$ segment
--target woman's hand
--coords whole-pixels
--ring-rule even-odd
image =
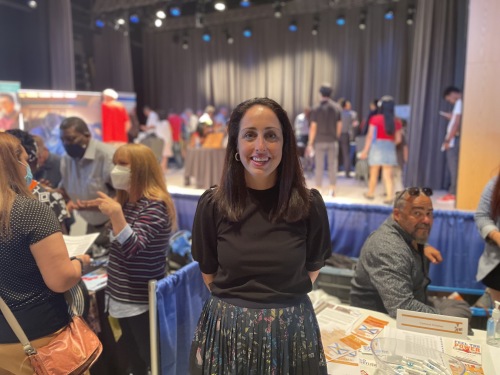
[[[363,151],[359,153],[358,158],[362,160],[363,160],[367,159],[368,155],[368,151]]]
[[[98,191],[97,194],[100,197],[93,200],[82,201],[78,200],[77,202],[77,206],[86,209],[96,208],[102,212],[105,215],[111,218],[118,215],[122,214],[122,208],[120,204],[114,199],[102,192]]]

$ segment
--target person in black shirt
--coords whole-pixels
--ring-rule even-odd
[[[200,198],[194,220],[192,242],[192,255],[199,263],[203,278],[211,294],[203,309],[191,348],[190,361],[190,374],[218,373],[223,374],[247,373],[270,374],[326,374],[326,364],[318,326],[312,305],[307,295],[326,260],[331,254],[331,239],[325,205],[318,190],[307,190],[296,150],[296,143],[293,129],[285,111],[279,104],[269,98],[254,98],[241,103],[233,110],[228,127],[228,143],[220,186],[209,189]]]

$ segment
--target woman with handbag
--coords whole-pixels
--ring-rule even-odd
[[[69,258],[58,221],[51,209],[46,205],[37,201],[28,188],[33,178],[28,163],[28,156],[17,138],[9,134],[0,133],[0,208],[0,296],[13,314],[34,348],[44,347],[67,326],[71,320],[63,293],[80,281],[83,266],[89,263],[89,257]],[[0,316],[0,374],[33,374],[34,371],[21,345],[2,312]]]
[[[127,359],[134,375],[147,375],[150,365],[149,317],[148,294],[148,281],[152,279],[162,279],[166,273],[166,259],[169,240],[176,226],[176,214],[172,198],[167,191],[162,171],[153,151],[143,144],[129,144],[118,147],[113,158],[114,167],[111,172],[111,181],[117,192],[116,199],[98,191],[99,198],[81,203],[89,207],[96,207],[104,214],[109,216],[112,227],[111,232],[111,245],[108,268],[108,280],[106,292],[108,313],[112,317],[118,319],[122,332],[121,341],[125,346]]]

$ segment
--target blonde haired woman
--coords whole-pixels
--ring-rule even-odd
[[[28,161],[28,156],[18,139],[8,133],[0,133],[0,211],[0,295],[12,311],[31,343],[36,348],[45,345],[53,339],[57,333],[69,323],[70,319],[66,302],[63,293],[79,282],[83,266],[89,262],[88,256],[83,256],[76,259],[70,259],[62,235],[60,225],[51,208],[35,199],[29,190],[32,176]],[[1,312],[0,314],[0,374],[33,374],[33,370],[19,342]]]
[[[150,362],[148,299],[148,281],[165,277],[168,242],[176,226],[176,216],[174,204],[167,190],[161,168],[152,150],[141,144],[126,144],[116,150],[113,159],[115,166],[111,172],[111,181],[117,192],[116,199],[98,191],[99,198],[84,203],[89,207],[96,207],[109,218],[112,226],[111,235],[111,245],[108,269],[108,281],[106,293],[108,301],[108,313],[119,320],[122,331],[122,339],[127,349],[127,357],[134,375],[147,374]]]

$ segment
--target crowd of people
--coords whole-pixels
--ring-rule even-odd
[[[311,109],[307,107],[292,123],[282,106],[268,97],[245,100],[229,112],[209,106],[198,116],[188,109],[181,115],[144,108],[146,121],[136,142],[103,128],[107,143],[94,139],[85,121],[77,117],[66,117],[59,126],[60,138],[66,152],[61,158],[50,154],[41,140],[20,129],[12,129],[0,134],[0,210],[0,295],[12,310],[34,345],[44,345],[72,319],[63,293],[77,284],[90,262],[89,254],[70,258],[61,233],[68,233],[75,210],[86,221],[86,233],[100,233],[95,243],[109,254],[108,281],[105,293],[106,314],[118,322],[129,373],[146,375],[151,367],[149,326],[148,281],[165,277],[169,240],[177,228],[175,206],[166,186],[165,173],[170,158],[182,160],[183,146],[190,138],[192,147],[202,144],[210,132],[224,132],[227,142],[220,184],[205,191],[199,199],[192,229],[192,254],[199,266],[210,297],[205,303],[194,335],[189,360],[191,374],[257,373],[262,374],[327,374],[326,364],[318,323],[308,294],[326,261],[333,253],[328,214],[320,191],[326,159],[329,176],[328,194],[335,194],[339,151],[343,155],[346,177],[350,176],[349,144],[358,135],[366,138],[358,159],[369,161],[370,179],[366,199],[372,199],[380,168],[387,195],[385,203],[394,206],[389,218],[365,241],[352,282],[351,305],[394,315],[400,309],[471,318],[467,303],[450,299],[428,299],[427,292],[429,263],[445,262],[439,250],[427,243],[433,221],[432,188],[412,186],[394,194],[392,168],[397,165],[397,145],[401,143],[403,123],[394,114],[395,100],[388,95],[378,99],[367,120],[360,122],[348,99],[334,102],[330,84],[321,85],[319,103]],[[492,179],[485,188],[475,218],[486,247],[479,263],[477,278],[485,284],[492,300],[500,300],[500,175]],[[0,317],[0,371],[30,375],[33,371],[2,313]],[[121,122],[123,135],[132,129],[112,91],[102,105],[108,106],[108,119]],[[451,116],[442,151],[458,148],[460,107]],[[307,188],[305,178],[306,160],[314,159],[316,188]],[[142,142],[153,136],[163,140],[159,155]],[[461,96],[452,88],[444,97],[456,106]]]

